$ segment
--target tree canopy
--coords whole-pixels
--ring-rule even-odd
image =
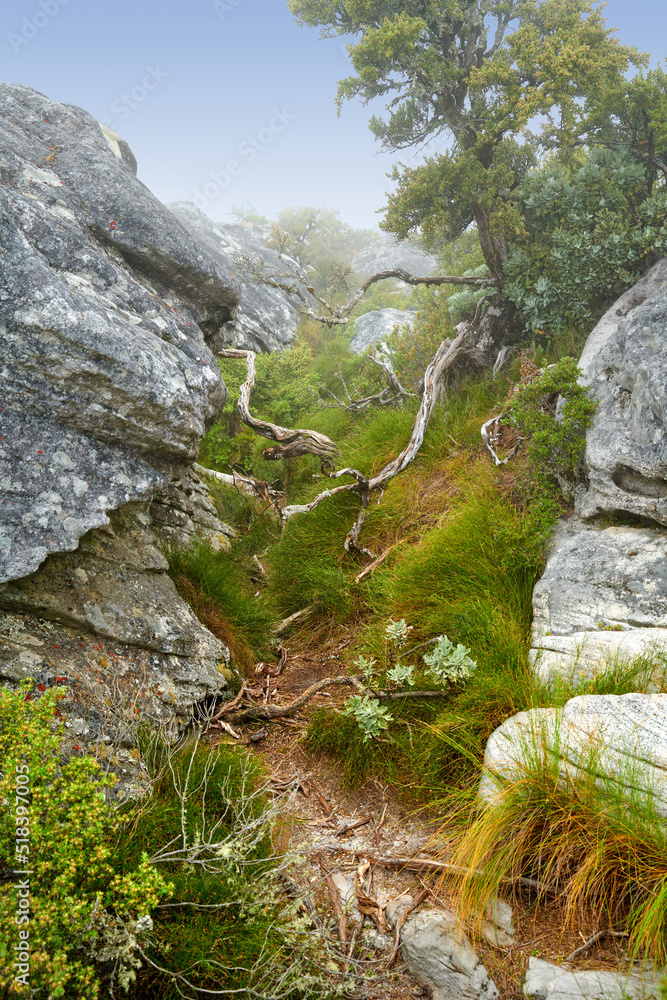
[[[510,239],[523,228],[520,213],[510,200],[513,190],[546,150],[572,151],[593,130],[611,129],[607,95],[625,93],[628,67],[644,65],[647,59],[635,49],[620,44],[603,18],[599,0],[294,0],[289,0],[289,8],[301,24],[321,28],[325,35],[353,34],[358,39],[348,46],[354,73],[339,83],[338,102],[358,97],[365,105],[377,98],[386,98],[386,115],[373,114],[369,127],[386,150],[394,151],[422,144],[443,133],[450,140],[449,152],[432,157],[420,166],[396,168],[397,190],[390,197],[384,228],[402,237],[416,232],[455,238],[475,220],[486,262],[493,277],[501,279]],[[632,126],[624,119],[612,124],[618,130]]]

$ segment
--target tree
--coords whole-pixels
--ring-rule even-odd
[[[621,90],[628,67],[646,62],[641,53],[620,44],[603,20],[597,0],[291,0],[287,5],[301,24],[320,27],[325,35],[353,34],[359,39],[348,47],[355,74],[339,82],[338,104],[358,96],[365,105],[377,98],[388,99],[386,117],[372,115],[369,126],[386,151],[411,148],[443,134],[450,140],[450,150],[414,168],[395,168],[396,192],[390,196],[384,228],[402,238],[417,232],[434,242],[436,237],[457,238],[474,220],[490,275],[501,282],[510,238],[522,229],[522,216],[510,198],[515,187],[545,149],[573,149],[587,129],[590,102],[601,104],[605,89]]]

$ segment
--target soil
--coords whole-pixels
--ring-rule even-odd
[[[384,868],[377,860],[383,858],[432,857],[447,861],[446,828],[441,818],[427,815],[422,804],[411,800],[405,791],[373,779],[353,787],[344,783],[337,759],[312,753],[303,739],[313,712],[324,706],[339,710],[351,693],[350,688],[334,687],[317,695],[290,719],[248,723],[238,727],[244,747],[262,763],[272,794],[284,796],[287,808],[277,836],[279,849],[297,848],[304,861],[292,874],[302,893],[312,899],[321,920],[330,926],[335,940],[338,923],[325,879],[326,873],[342,873],[351,879],[357,867],[366,857],[373,864],[369,892],[382,907],[401,894],[415,895],[425,888],[430,889],[422,908],[451,907],[446,884],[439,875]],[[510,949],[493,948],[480,938],[474,945],[504,1000],[523,998],[522,984],[531,954],[557,964],[589,938],[595,928],[594,915],[574,927],[565,926],[563,913],[556,904],[536,909],[528,898],[507,899],[513,905],[516,942]],[[349,640],[326,643],[331,652],[314,652],[312,633],[297,652],[293,638],[283,673],[277,678],[268,677],[270,704],[287,705],[318,679],[347,673],[341,653]],[[375,1000],[400,1000],[432,994],[407,971],[399,953],[391,970],[386,969],[388,952],[365,947],[354,954],[375,961],[376,980],[347,995]],[[623,968],[623,941],[606,938],[578,957],[571,968]],[[258,702],[266,696],[267,676],[259,675],[248,681]],[[211,729],[207,735],[211,745],[236,742],[227,733]],[[370,916],[364,926],[372,928]]]

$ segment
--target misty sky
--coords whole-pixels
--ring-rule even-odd
[[[343,219],[354,226],[375,226],[390,183],[385,176],[394,162],[409,156],[380,154],[367,126],[368,110],[355,103],[346,104],[339,119],[334,108],[336,81],[349,70],[343,41],[318,39],[318,32],[298,27],[281,0],[3,0],[0,9],[1,80],[26,84],[57,100],[81,106],[117,130],[131,145],[139,163],[139,176],[161,200],[197,200],[212,218],[230,222],[232,205],[247,204],[270,217],[287,205],[308,204],[340,209]],[[653,53],[653,63],[667,56],[667,3],[663,0],[608,0],[607,23],[619,28],[621,40]]]

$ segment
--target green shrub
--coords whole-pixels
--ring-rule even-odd
[[[28,684],[19,691],[0,689],[0,798],[6,806],[0,818],[0,865],[4,870],[29,869],[30,907],[29,937],[30,951],[29,991],[17,987],[13,965],[21,925],[16,926],[17,892],[13,880],[3,880],[0,889],[0,918],[5,931],[0,938],[0,985],[9,995],[25,993],[38,998],[63,997],[91,1000],[100,996],[102,975],[110,987],[129,987],[139,963],[139,948],[147,943],[151,928],[150,914],[171,888],[165,873],[154,868],[140,850],[120,874],[116,869],[114,843],[122,827],[120,815],[108,802],[106,794],[115,782],[92,757],[76,755],[68,759],[59,752],[64,730],[56,718],[58,695],[54,689],[33,700]],[[16,821],[29,823],[29,853],[17,853]],[[18,797],[16,776],[24,772],[29,780],[29,795]]]
[[[558,475],[574,479],[585,442],[585,431],[590,424],[597,406],[579,380],[581,373],[574,358],[566,357],[548,367],[532,382],[519,386],[506,407],[507,416],[516,428],[528,438],[528,453],[536,476],[542,481]]]
[[[567,164],[557,161],[527,174],[513,195],[524,217],[524,233],[515,237],[505,269],[506,293],[523,315],[527,328],[554,332],[591,319],[638,279],[643,269],[665,252],[667,245],[667,200],[664,185],[651,190],[648,170],[628,150],[599,148],[573,156]]]

